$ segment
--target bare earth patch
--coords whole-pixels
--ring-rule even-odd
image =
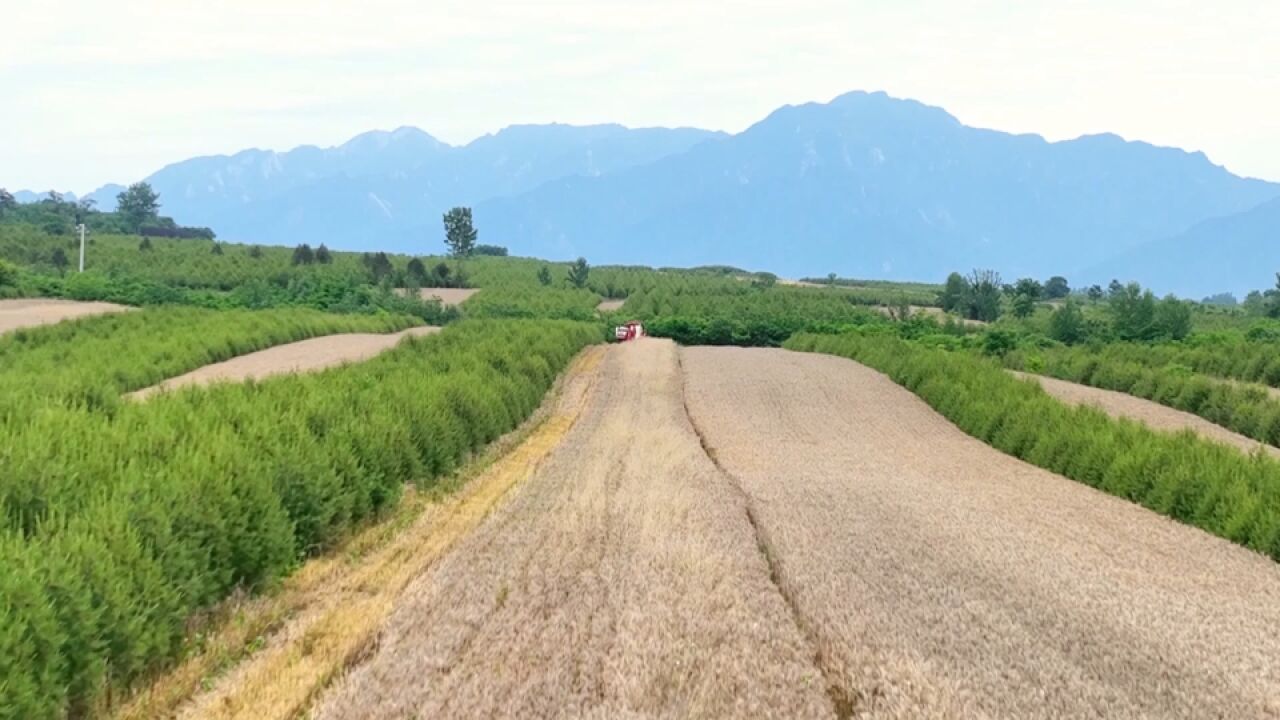
[[[583,415],[558,447],[491,517],[408,589],[369,658],[321,698],[315,713],[318,718],[571,717],[831,717],[832,709],[809,648],[770,576],[739,492],[705,455],[684,411],[676,348],[668,341],[649,339],[610,347]]]
[[[1087,386],[1049,377],[1011,371],[1014,375],[1027,380],[1038,382],[1046,392],[1063,401],[1072,404],[1093,406],[1114,417],[1127,418],[1141,422],[1154,429],[1173,432],[1190,430],[1208,439],[1235,447],[1247,452],[1252,452],[1260,448],[1267,453],[1280,458],[1279,449],[1229,430],[1193,414],[1167,407],[1158,403],[1119,392]]]
[[[440,328],[431,326],[411,328],[398,333],[382,334],[353,333],[329,335],[276,346],[203,367],[125,396],[134,399],[145,399],[158,392],[193,385],[202,385],[217,382],[239,382],[295,372],[311,372],[345,363],[366,360],[397,345],[404,338],[410,336],[418,337],[439,332]]]
[[[106,302],[85,302],[61,299],[34,298],[0,300],[0,334],[26,327],[30,327],[56,323],[63,320],[101,314],[134,310],[130,307]]]
[[[600,302],[597,306],[597,310],[601,312],[610,312],[618,310],[622,308],[626,301],[625,299],[607,299]]]
[[[475,288],[421,288],[419,292],[419,297],[424,300],[437,299],[445,306],[460,305],[480,290]],[[403,295],[407,293],[406,289],[396,290]]]
[[[888,718],[1278,717],[1280,705],[1280,566],[1258,554],[1012,458],[966,435],[889,378],[846,359],[773,350],[694,348],[683,351],[689,411],[714,458],[744,487],[781,586],[806,630],[816,639],[823,673],[841,684],[850,702],[846,716]]]
[[[938,307],[926,306],[920,306],[910,305],[909,309],[912,315],[925,315],[931,317],[940,322],[944,322],[948,317],[947,313]],[[949,316],[966,326],[979,327],[987,325],[985,321],[961,318],[954,316]],[[875,310],[883,315],[892,317],[893,309],[885,306],[875,306]]]

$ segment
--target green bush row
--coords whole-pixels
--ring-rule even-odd
[[[314,374],[180,391],[106,409],[54,405],[30,417],[26,428],[9,427],[0,447],[0,475],[8,484],[6,526],[0,537],[0,717],[37,719],[83,715],[183,651],[184,626],[191,615],[238,588],[266,587],[296,566],[301,557],[329,545],[357,522],[396,502],[405,482],[429,483],[527,417],[576,351],[600,338],[597,325],[555,321],[464,321],[434,336],[411,340],[368,362]]]
[[[1012,352],[1004,357],[1009,368],[1049,375],[1060,379],[1133,395],[1197,415],[1209,421],[1273,446],[1280,446],[1280,404],[1264,387],[1237,383],[1200,374],[1180,365],[1153,367],[1129,360],[1117,359],[1106,354],[1069,350],[1051,349],[1031,354]]]
[[[1049,396],[1036,383],[1017,380],[992,361],[969,354],[927,348],[889,336],[846,333],[838,336],[798,335],[786,344],[789,349],[826,353],[851,358],[883,372],[920,397],[964,431],[1024,461],[1135,502],[1153,510],[1248,547],[1280,561],[1280,463],[1261,454],[1248,455],[1190,433],[1159,433],[1135,422],[1112,419],[1095,408],[1069,406]]]

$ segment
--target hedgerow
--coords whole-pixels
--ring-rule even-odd
[[[429,485],[479,448],[515,426],[533,410],[559,371],[579,349],[600,339],[597,325],[556,321],[464,321],[435,336],[412,339],[368,362],[313,374],[181,390],[138,403],[98,405],[58,401],[0,430],[0,478],[4,478],[4,520],[0,541],[0,716],[49,718],[83,714],[182,652],[186,619],[239,587],[255,589],[271,585],[308,554],[333,544],[350,526],[396,502],[406,482]]]
[[[930,349],[886,335],[845,334],[833,336],[807,334],[794,337],[786,344],[789,349],[826,353],[851,358],[881,371],[916,394],[966,432],[1015,457],[1134,502],[1280,560],[1280,463],[1261,454],[1247,455],[1187,432],[1175,434],[1155,432],[1136,422],[1112,419],[1095,408],[1068,406],[1045,393],[1036,383],[1015,379],[994,362],[968,353]]]
[[[1237,383],[1196,373],[1182,364],[1154,367],[1130,360],[1119,359],[1116,354],[1105,352],[1089,352],[1073,349],[1048,349],[1031,353],[1013,352],[1004,357],[1006,365],[1012,369],[1025,370],[1095,387],[1122,392],[1195,414],[1209,421],[1273,446],[1280,446],[1280,403],[1264,387]]]

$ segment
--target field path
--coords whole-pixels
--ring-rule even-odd
[[[610,347],[584,412],[562,443],[487,521],[406,591],[371,657],[323,696],[314,714],[319,718],[570,717],[787,717],[832,717],[832,706],[808,645],[770,576],[740,493],[704,453],[684,410],[676,347],[668,341],[648,339]]]
[[[842,684],[851,704],[843,715],[880,718],[1280,717],[1280,566],[1260,555],[1008,456],[964,434],[909,392],[864,366],[834,356],[732,348],[695,348],[682,351],[688,409],[710,452],[747,493],[763,544],[800,623],[817,642],[824,675]]]
[[[274,375],[302,372],[313,372],[345,363],[366,360],[394,347],[405,337],[419,337],[439,332],[441,328],[432,326],[421,326],[395,333],[382,334],[360,333],[347,333],[322,336],[276,346],[232,358],[225,361],[208,365],[149,387],[127,394],[128,398],[141,400],[159,392],[193,385],[263,379]]]
[[[1038,382],[1047,393],[1069,404],[1094,406],[1112,417],[1132,419],[1143,423],[1156,430],[1172,432],[1190,430],[1210,440],[1235,447],[1246,452],[1252,452],[1260,448],[1265,452],[1276,457],[1280,457],[1279,449],[1227,429],[1193,414],[1165,406],[1155,402],[1116,391],[1097,388],[1049,377],[1014,371],[1009,372],[1022,379]]]
[[[55,323],[65,320],[94,315],[132,310],[131,307],[105,302],[85,302],[70,300],[46,298],[0,299],[0,334],[26,327],[31,327]]]

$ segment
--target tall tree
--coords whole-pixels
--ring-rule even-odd
[[[1033,301],[1037,300],[1041,298],[1044,290],[1043,286],[1036,280],[1031,278],[1023,278],[1016,281],[1012,289],[1012,295],[1016,296],[1020,295],[1024,295],[1028,297]]]
[[[575,288],[584,288],[587,284],[590,268],[585,258],[579,257],[569,269],[568,280]]]
[[[1048,333],[1051,338],[1068,345],[1079,343],[1086,338],[1086,327],[1083,313],[1077,303],[1072,300],[1067,300],[1063,306],[1054,311],[1050,318]]]
[[[426,285],[428,278],[428,273],[425,265],[421,259],[415,257],[409,260],[406,267],[406,279],[409,284],[417,288],[421,288]]]
[[[294,251],[291,259],[292,265],[309,265],[313,263],[315,258],[313,249],[306,242],[297,246]]]
[[[1001,313],[1001,307],[1002,285],[1000,275],[993,270],[979,270],[975,269],[967,279],[969,289],[966,305],[966,318],[988,322],[993,322],[998,319]]]
[[[552,282],[552,277],[550,269],[547,265],[542,265],[537,274],[538,279],[540,284],[544,286],[549,286]]]
[[[4,188],[0,188],[0,218],[4,217],[9,212],[16,209],[18,204],[14,196]]]
[[[117,195],[117,212],[134,232],[139,231],[143,224],[158,217],[158,212],[160,207],[159,196],[146,181],[133,184]]]
[[[315,261],[320,264],[331,264],[333,260],[333,256],[325,244],[321,243],[315,251]]]
[[[1071,290],[1067,279],[1061,276],[1053,276],[1045,283],[1043,296],[1047,299],[1052,300],[1064,298],[1070,294]]]
[[[446,237],[445,243],[452,255],[459,258],[470,256],[474,251],[478,235],[477,231],[473,226],[471,209],[466,207],[455,207],[447,212],[443,217]]]
[[[939,296],[939,304],[945,312],[962,312],[970,290],[968,282],[959,272],[952,272],[947,278],[943,290]]]

